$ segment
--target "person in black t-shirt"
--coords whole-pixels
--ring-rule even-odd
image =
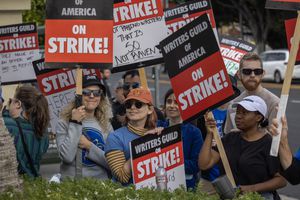
[[[270,156],[269,154],[272,141],[272,137],[262,128],[267,126],[268,122],[266,118],[267,108],[266,103],[260,97],[252,95],[246,97],[236,105],[237,109],[235,120],[237,127],[240,131],[231,132],[227,134],[221,139],[236,183],[240,188],[242,192],[258,192],[262,194],[262,196],[268,199],[280,199],[275,189],[283,188],[286,184],[286,180],[279,174],[280,163],[278,158]],[[212,148],[212,142],[213,136],[211,128],[216,127],[215,120],[206,116],[207,135],[199,156],[198,164],[201,170],[205,170],[210,168],[217,163],[219,164],[221,174],[226,173],[220,161],[220,156],[216,148]]]
[[[293,157],[288,141],[288,129],[286,117],[282,117],[282,127],[280,143],[279,150],[279,155],[281,163],[282,166],[284,170],[281,174],[293,185],[300,184],[300,163],[299,156],[297,156]],[[270,128],[272,135],[276,135],[278,134],[277,127],[278,129],[278,124],[277,119],[274,119],[272,124]]]

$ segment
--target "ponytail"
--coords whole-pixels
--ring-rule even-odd
[[[22,86],[16,89],[15,98],[21,101],[23,109],[24,109],[25,113],[29,116],[29,120],[32,124],[34,131],[35,135],[40,138],[42,137],[49,124],[50,118],[48,104],[47,99],[35,88],[31,86]]]
[[[35,133],[38,137],[42,137],[47,128],[49,124],[50,119],[49,115],[49,111],[47,99],[41,94],[36,97],[36,102],[30,110],[30,111],[29,115],[35,131]]]

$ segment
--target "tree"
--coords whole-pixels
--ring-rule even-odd
[[[228,0],[226,4],[225,2],[221,0],[215,0],[217,4],[225,8],[228,8],[241,14],[246,26],[250,29],[252,33],[257,46],[257,49],[259,53],[265,50],[265,46],[270,29],[271,21],[271,13],[272,11],[268,9],[265,9],[265,1],[249,0]]]
[[[46,13],[45,4],[45,0],[31,0],[31,10],[28,10],[23,13],[23,22],[36,22],[38,26],[39,25],[44,25],[45,21]]]

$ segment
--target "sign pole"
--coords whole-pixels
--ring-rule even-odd
[[[145,88],[148,88],[147,80],[145,70],[144,68],[140,68],[138,69],[141,82],[141,86]]]
[[[236,184],[230,167],[227,156],[226,155],[224,147],[221,140],[220,136],[218,132],[218,130],[216,127],[212,129],[213,131],[213,136],[216,142],[223,165],[227,176],[229,180],[234,188],[236,187]],[[209,112],[208,114],[208,118],[210,118],[214,119],[212,112]]]
[[[75,99],[76,107],[78,107],[82,105],[81,101],[82,95],[82,68],[78,67],[77,66],[76,73],[76,94]],[[76,156],[75,161],[75,177],[77,178],[81,178],[82,176],[82,150],[79,148],[77,148]]]
[[[272,156],[276,156],[277,158],[281,134],[282,125],[281,121],[281,117],[285,115],[286,108],[290,90],[293,72],[297,54],[298,53],[300,38],[300,11],[298,11],[298,15],[294,34],[292,43],[291,44],[291,49],[287,67],[285,76],[281,93],[279,106],[278,110],[277,117],[276,117],[279,123],[278,130],[279,130],[279,134],[277,136],[273,136],[272,144],[270,152],[271,157]]]

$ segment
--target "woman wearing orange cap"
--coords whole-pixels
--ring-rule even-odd
[[[139,88],[135,88],[137,89],[132,89],[125,100],[126,115],[127,125],[118,129],[114,132],[108,136],[107,143],[105,149],[106,158],[114,177],[115,178],[124,185],[132,183],[131,171],[130,160],[130,142],[135,139],[145,135],[151,133],[161,132],[162,128],[156,128],[157,117],[153,106],[152,97],[149,89]]]

